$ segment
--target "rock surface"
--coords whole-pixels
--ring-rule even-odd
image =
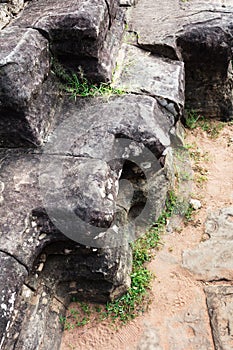
[[[148,0],[133,1],[95,0],[68,0],[64,3],[58,0],[31,0],[18,17],[0,32],[1,51],[0,56],[0,143],[1,149],[0,202],[1,232],[0,239],[0,253],[1,267],[0,286],[2,297],[0,321],[1,349],[10,350],[59,349],[62,328],[58,317],[64,315],[71,296],[102,302],[113,299],[123,294],[130,285],[132,254],[128,243],[136,238],[150,221],[152,215],[155,221],[163,210],[167,193],[173,181],[173,150],[177,145],[176,122],[182,115],[184,104],[184,66],[186,70],[186,98],[188,106],[209,115],[228,119],[232,114],[232,75],[230,62],[232,57],[232,1],[178,1],[152,2]],[[224,280],[232,281],[232,207],[210,218],[207,224],[208,241],[200,244],[199,249],[183,252],[183,266],[196,274],[199,279],[207,281]],[[112,76],[124,28],[124,7],[132,6],[129,27],[138,39],[122,47],[124,65],[115,84],[125,89],[128,94],[104,99],[98,97],[83,103],[79,98],[75,101],[57,97],[59,90],[51,71],[50,52],[67,68],[77,72],[82,71],[91,81],[109,81]],[[175,350],[182,344],[183,350],[193,346],[205,350],[212,346],[203,334],[203,316],[192,305],[188,311],[171,319],[167,327],[177,328],[168,341]],[[210,312],[216,343],[227,347],[230,338],[222,334],[220,326]],[[48,135],[44,149],[5,149],[11,147],[40,146]],[[155,329],[149,346],[159,348]],[[10,1],[16,12],[23,6],[23,1]],[[151,333],[146,331],[140,345],[142,349]],[[207,291],[209,305],[216,305],[211,293]],[[190,330],[199,337],[190,337]],[[72,219],[79,214],[79,222]],[[227,295],[225,290],[221,290],[223,297]]]
[[[216,350],[231,350],[233,347],[233,286],[227,285],[223,285],[219,286],[210,286],[205,288],[207,299],[207,303],[212,329],[215,347]]]
[[[124,58],[121,75],[118,71],[119,78],[115,77],[114,85],[120,88],[124,91],[135,93],[144,93],[150,96],[156,97],[160,104],[164,107],[177,118],[182,114],[182,110],[184,106],[184,66],[182,62],[175,61],[161,58],[132,45],[122,44],[122,55]]]
[[[114,97],[105,102],[98,98],[90,107],[82,107],[77,99],[76,105],[72,102],[65,100],[59,112],[58,120],[64,120],[49,138],[42,155],[40,151],[2,151],[1,172],[1,205],[0,209],[2,221],[0,241],[1,249],[22,264],[30,274],[27,281],[21,279],[21,284],[17,291],[17,307],[12,310],[8,335],[3,327],[4,340],[3,349],[29,349],[42,342],[48,320],[52,317],[57,325],[58,313],[51,314],[53,300],[60,294],[64,304],[68,303],[67,295],[77,295],[79,299],[84,298],[102,302],[117,297],[126,291],[130,284],[131,254],[128,242],[135,239],[135,225],[145,228],[148,221],[147,215],[158,217],[162,211],[170,184],[172,160],[169,164],[169,150],[172,145],[172,134],[174,127],[174,116],[161,107],[154,97],[128,95],[121,97]],[[87,235],[88,231],[82,230],[82,225],[67,219],[78,214],[81,218],[81,222],[94,224],[95,237]],[[127,205],[123,194],[125,190],[120,184],[121,177],[133,185],[133,192],[129,195]],[[31,290],[29,300],[25,303],[19,291],[26,288],[23,283]],[[123,224],[128,223],[130,215],[136,215],[135,224],[129,226],[129,238],[124,235],[128,232]],[[126,167],[123,162],[132,161],[144,170],[145,176],[128,163]],[[141,204],[141,216],[131,210]],[[113,227],[108,236],[104,237],[104,232],[109,226]],[[41,293],[42,284],[48,290]],[[118,193],[124,200],[118,201]],[[61,232],[52,224],[51,220],[55,223]],[[85,245],[96,247],[92,250]],[[42,310],[38,316],[36,310]],[[20,334],[17,338],[12,334]],[[41,297],[45,292],[47,297]]]
[[[10,23],[10,22],[14,17],[17,14],[23,9],[25,0],[1,0],[0,3],[0,30]]]
[[[47,40],[40,35],[35,29],[21,29],[13,27],[8,27],[0,32],[0,43],[1,47],[0,58],[0,111],[1,115],[0,126],[0,146],[13,147],[31,143],[35,145],[41,143],[47,133],[53,118],[54,110],[57,103],[56,84],[53,79],[47,77],[50,69],[49,46]]]
[[[227,119],[233,116],[232,95],[232,68],[230,63],[232,55],[232,18],[233,6],[231,1],[220,1],[212,0],[208,1],[192,0],[186,2],[177,0],[158,2],[153,2],[149,0],[141,0],[133,9],[130,18],[129,28],[138,34],[138,45],[154,53],[176,60],[184,60],[186,68],[186,103],[188,108],[196,109],[206,116],[219,117],[223,119]]]
[[[207,220],[205,233],[210,237],[207,241],[201,243],[196,249],[184,251],[183,256],[183,266],[191,271],[199,277],[197,278],[205,281],[228,280],[233,280],[233,262],[232,260],[233,244],[232,240],[233,236],[233,224],[232,220],[233,214],[233,207],[222,209],[218,212],[210,215]]]
[[[30,27],[36,29],[41,33],[49,40],[52,53],[66,66],[78,72],[80,66],[89,79],[97,81],[110,81],[115,62],[116,56],[116,52],[119,48],[124,27],[124,22],[123,13],[119,7],[117,1],[109,0],[96,0],[80,1],[69,0],[62,4],[59,0],[42,0],[38,2],[34,0],[25,8],[20,17],[16,22],[18,26],[23,28]]]

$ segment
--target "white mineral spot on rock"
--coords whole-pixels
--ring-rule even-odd
[[[95,240],[99,238],[102,238],[105,234],[107,232],[101,232],[100,234],[94,237]]]
[[[31,222],[31,227],[34,228],[37,226],[37,223],[34,221]]]
[[[7,309],[7,305],[3,303],[2,302],[1,307],[2,309],[6,311]]]
[[[114,198],[112,194],[110,194],[112,193],[108,194],[108,200],[109,198],[112,202],[114,199]]]
[[[141,167],[145,169],[150,169],[151,167],[151,163],[149,162],[143,162],[145,163],[141,163]]]
[[[113,180],[111,178],[107,180],[107,189],[110,190],[111,189],[113,184]]]
[[[3,193],[5,186],[5,185],[1,180],[0,182],[0,193]]]
[[[197,210],[201,208],[202,206],[200,201],[196,199],[191,199],[190,202],[191,207],[192,206],[194,210]]]
[[[118,226],[114,225],[113,224],[112,230],[117,233],[119,232],[119,230]]]
[[[37,271],[41,272],[43,270],[44,264],[45,263],[40,263],[37,269]]]
[[[64,254],[69,254],[73,251],[69,249],[65,249],[64,252]]]
[[[32,292],[30,289],[31,288],[29,288],[25,285],[23,285],[22,292],[23,299],[24,298],[29,299],[33,293]]]
[[[41,235],[40,233],[39,240],[42,240],[47,237],[47,234],[46,233],[42,233]]]
[[[45,305],[49,304],[48,303],[48,299],[47,298],[43,298],[42,300],[42,304]]]

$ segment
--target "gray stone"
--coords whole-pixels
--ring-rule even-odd
[[[131,7],[129,6],[137,5],[135,4],[139,1],[137,0],[119,0],[120,4],[120,6]]]
[[[1,0],[0,3],[0,30],[5,27],[9,22],[10,24],[11,19],[23,9],[24,4],[24,0]]]
[[[223,285],[219,286],[209,286],[205,288],[207,299],[207,303],[210,319],[215,348],[217,350],[231,350],[233,347],[233,287],[229,285]]]
[[[56,92],[56,84],[53,79],[48,77],[50,67],[49,56],[49,48],[47,40],[40,35],[35,29],[21,29],[14,27],[8,27],[0,32],[1,51],[0,56],[0,111],[1,115],[0,128],[0,143],[1,147],[12,147],[28,144],[40,144],[51,126],[55,106],[59,101]]]
[[[1,279],[10,283],[1,282],[1,286],[7,287],[2,292],[4,299],[0,317],[0,332],[2,336],[2,349],[47,349],[46,345],[51,344],[51,348],[59,348],[61,325],[59,325],[59,316],[65,312],[64,305],[68,305],[71,296],[102,302],[113,299],[121,295],[129,288],[132,257],[129,245],[112,249],[105,248],[101,249],[86,247],[65,237],[54,225],[43,208],[43,204],[38,178],[40,169],[39,164],[41,157],[40,153],[2,151],[0,184],[1,202],[0,210],[1,214],[1,229],[0,244],[3,257],[1,259]],[[71,172],[75,170],[79,174],[79,167],[86,164],[86,171],[98,180],[98,170],[100,174],[99,181],[100,188],[105,179],[102,175],[109,172],[109,168],[98,160],[87,158],[83,160],[75,157],[58,155],[59,161],[67,170],[65,178],[67,181],[66,185],[72,192],[75,183],[69,181]],[[95,206],[103,198],[99,196],[98,187],[88,192],[94,194],[89,205]],[[57,312],[53,312],[53,304],[54,298],[62,301],[62,305]],[[49,330],[55,334],[46,344],[44,336],[49,337]],[[11,306],[12,302],[12,293],[18,302]],[[12,321],[8,324],[9,315],[7,310],[11,311]],[[78,194],[82,191],[82,183],[77,183],[80,187]],[[88,185],[88,176],[85,177],[87,187]],[[67,209],[65,202],[62,210]],[[74,194],[72,194],[72,202],[74,203]],[[85,196],[85,188],[83,192]]]
[[[115,50],[119,47],[124,28],[124,18],[120,9],[117,1],[94,0],[82,1],[69,0],[62,4],[59,0],[44,0],[40,1],[32,1],[25,9],[20,17],[16,22],[19,27],[32,27],[39,30],[49,40],[51,49],[54,55],[66,66],[78,72],[80,66],[88,78],[97,81],[109,81],[111,77],[116,57]]]
[[[11,15],[9,11],[8,10],[8,6],[5,4],[1,4],[0,2],[0,30],[6,26],[10,21],[11,19]]]
[[[233,253],[233,224],[232,220],[233,214],[233,207],[222,209],[215,213],[210,214],[206,222],[206,234],[210,237],[209,240],[200,243],[197,248],[184,251],[183,254],[183,266],[196,274],[198,279],[209,281],[223,280],[224,279],[231,281],[233,280],[233,259],[232,261]]]
[[[137,350],[162,350],[161,346],[160,345],[160,340],[158,336],[158,331],[149,325],[148,324],[145,328],[145,329],[139,343],[137,347]]]
[[[0,279],[0,293],[1,297],[0,306],[0,347],[1,349],[7,333],[12,323],[15,306],[16,301],[18,297],[18,293],[22,287],[23,281],[27,275],[27,270],[24,265],[13,257],[2,251],[2,247],[1,246],[0,257],[1,268]]]
[[[155,96],[164,108],[165,108],[176,117],[181,114],[184,104],[184,66],[182,62],[174,61],[156,56],[148,52],[134,46],[124,44],[121,49],[123,58],[122,67],[122,72],[116,72],[116,76],[113,84],[125,91],[135,93],[144,93],[150,96]]]
[[[223,119],[228,119],[233,115],[232,96],[232,70],[230,62],[231,61],[232,33],[232,19],[233,7],[231,1],[182,1],[177,0],[158,2],[152,2],[149,0],[140,0],[132,11],[130,18],[129,28],[138,34],[138,44],[145,49],[172,59],[184,60],[186,71],[186,99],[187,107],[196,109],[206,116],[219,117]]]

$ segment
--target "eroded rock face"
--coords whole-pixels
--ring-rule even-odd
[[[21,16],[16,22],[18,26],[22,28],[29,27],[37,29],[49,40],[52,53],[67,67],[71,68],[77,72],[80,66],[86,76],[90,79],[96,81],[110,81],[116,58],[116,53],[119,48],[124,27],[124,22],[123,13],[120,8],[117,1],[94,0],[82,1],[69,0],[62,4],[59,0],[39,1],[33,1],[26,7]]]
[[[55,107],[57,103],[56,82],[50,77],[48,77],[50,69],[49,46],[47,40],[40,35],[35,29],[21,29],[13,27],[8,27],[0,32],[0,41],[1,45],[0,60],[0,111],[1,115],[0,124],[0,143],[1,147],[12,147],[30,144],[36,145],[41,143],[49,128],[52,121]]]
[[[23,9],[25,1],[23,0],[1,0],[0,3],[0,30],[10,23],[10,22],[14,17],[14,15],[18,14],[20,11],[21,10]]]
[[[68,305],[71,295],[90,300],[102,302],[113,299],[123,294],[129,288],[132,257],[129,242],[137,238],[140,228],[145,229],[149,222],[147,215],[157,218],[163,209],[172,174],[172,158],[170,152],[174,135],[175,118],[152,97],[130,95],[118,96],[105,100],[98,98],[88,107],[77,101],[64,100],[62,107],[57,111],[59,120],[64,120],[50,136],[43,151],[3,150],[2,154],[0,184],[1,200],[0,213],[1,219],[1,231],[0,242],[1,250],[23,269],[24,274],[17,274],[18,284],[11,288],[16,298],[15,303],[7,317],[9,324],[6,330],[6,323],[2,324],[3,349],[24,349],[43,348],[46,338],[48,321],[55,325],[59,334],[49,342],[58,348],[60,330],[59,315],[64,314],[64,305]],[[86,224],[94,226],[93,236],[87,228]],[[79,214],[79,223],[71,220]],[[12,295],[7,294],[10,304]],[[7,278],[4,272],[2,277]]]
[[[55,334],[48,342],[59,348],[61,326],[58,319],[65,311],[64,307],[69,304],[71,295],[86,299],[102,302],[112,299],[124,293],[130,285],[131,258],[131,251],[128,244],[123,247],[109,249],[105,248],[90,248],[71,240],[62,234],[53,224],[44,209],[38,180],[39,174],[39,163],[41,155],[20,152],[16,154],[4,154],[2,159],[1,188],[1,264],[1,290],[2,300],[0,329],[3,349],[25,349],[41,348],[42,344],[46,350],[46,333],[49,338],[48,326]],[[99,205],[98,189],[95,190],[91,199],[93,207],[95,207],[94,200]],[[63,162],[64,166],[69,162],[69,174],[74,168],[71,161]],[[73,157],[73,164],[80,164],[79,160]],[[89,171],[92,175],[93,168],[89,165]],[[92,159],[86,159],[86,162],[94,163]],[[69,189],[69,184],[65,184]],[[63,210],[68,209],[63,206]]]
[[[232,15],[233,9],[231,1],[193,1],[195,0],[185,2],[177,0],[160,2],[152,2],[149,0],[142,0],[134,7],[130,20],[130,28],[138,34],[138,45],[156,54],[176,60],[184,60],[186,68],[186,103],[188,108],[196,109],[206,116],[228,119],[233,116],[232,97],[232,68],[230,63],[232,55]]]
[[[233,225],[232,221],[233,211],[233,207],[222,209],[218,212],[209,215],[206,222],[206,233],[209,237],[209,239],[200,243],[196,249],[184,251],[183,256],[183,266],[191,271],[198,276],[199,279],[207,281],[216,281],[224,279],[231,281],[233,278],[233,266],[232,257],[233,245],[232,241],[233,231]],[[213,251],[215,252],[213,257]]]
[[[233,318],[233,287],[229,285],[222,285],[220,286],[210,286],[205,288],[207,299],[207,304],[211,323],[213,336],[214,340],[215,349],[220,350],[231,350],[233,345],[233,326],[232,322]]]
[[[77,73],[84,74],[89,79],[95,82],[111,80],[113,70],[115,66],[116,58],[124,28],[124,14],[116,1],[76,1],[70,0],[63,4],[58,0],[42,1],[30,1],[19,16],[0,32],[0,44],[2,48],[0,55],[0,111],[1,115],[0,126],[0,147],[17,147],[42,144],[45,137],[52,128],[54,120],[54,110],[59,102],[59,88],[54,74],[50,74],[50,68],[51,54],[56,57],[63,66]]]

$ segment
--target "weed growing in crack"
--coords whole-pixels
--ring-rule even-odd
[[[61,90],[71,95],[75,99],[78,97],[93,97],[102,96],[121,95],[125,93],[123,90],[111,87],[110,83],[92,83],[88,81],[80,66],[78,74],[66,71],[63,66],[54,59],[52,66],[52,72],[60,79],[61,83]]]

